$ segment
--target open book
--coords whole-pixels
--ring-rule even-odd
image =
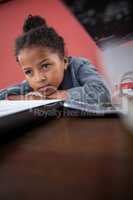
[[[52,109],[57,108],[66,108],[75,110],[86,113],[89,115],[100,115],[117,113],[120,112],[113,107],[111,106],[102,107],[96,104],[88,104],[80,102],[75,101],[71,101],[53,100],[1,100],[0,103],[0,119],[3,117],[7,117],[16,113],[20,113],[24,111],[32,112],[33,110],[38,108],[39,109],[41,110],[47,108],[52,111]]]
[[[15,129],[16,130],[22,131],[23,128],[29,126],[30,124],[30,127],[34,126],[36,123],[40,121],[40,119],[44,121],[44,120],[49,118],[50,117],[55,116],[57,115],[56,110],[61,108],[63,102],[59,100],[1,100],[0,103],[0,135],[3,137],[7,136],[4,134],[8,132],[12,135],[12,132],[13,134]],[[52,114],[51,112],[52,110]]]
[[[3,117],[14,114],[20,112],[24,111],[29,110],[29,111],[34,108],[40,108],[38,107],[49,105],[55,103],[60,102],[60,100],[11,100],[13,101],[9,100],[1,100],[0,103],[0,118]]]
[[[93,104],[87,104],[80,102],[73,101],[51,100],[1,100],[0,103],[0,135],[3,135],[5,138],[5,132],[13,133],[12,132],[11,130],[18,130],[22,130],[22,127],[33,126],[37,123],[43,120],[43,124],[45,119],[46,120],[50,118],[56,117],[57,119],[61,117],[99,117],[110,116],[114,116],[118,117],[122,113],[121,110],[118,110],[111,106],[101,106]]]

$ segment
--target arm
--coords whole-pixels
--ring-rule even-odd
[[[8,87],[5,89],[0,90],[0,100],[4,100],[10,98],[10,96],[15,98],[16,96],[16,100],[21,94],[21,96],[26,94],[31,91],[31,89],[28,84],[27,81],[23,81],[19,84],[13,85],[9,87]]]
[[[0,100],[5,100],[7,97],[7,90],[6,89],[2,89],[1,91],[0,89]]]
[[[86,103],[105,104],[109,104],[111,103],[111,99],[109,90],[108,89],[105,82],[100,75],[96,70],[94,66],[90,63],[89,63],[87,59],[83,59],[77,73],[78,80],[81,86],[79,87],[72,88],[68,90],[68,100],[74,100]]]
[[[80,101],[86,103],[105,104],[110,104],[111,102],[110,92],[109,91],[107,87],[105,82],[102,77],[96,70],[94,66],[90,63],[89,63],[87,59],[83,59],[79,68],[78,71],[77,75],[79,82],[81,86],[79,87],[72,88],[68,90],[68,94],[69,98],[68,100],[73,100]]]

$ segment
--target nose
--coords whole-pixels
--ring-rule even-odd
[[[35,75],[35,81],[38,82],[46,81],[47,79],[47,77],[43,74],[39,72],[36,72]]]

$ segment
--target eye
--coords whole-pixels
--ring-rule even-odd
[[[41,65],[41,67],[46,69],[47,68],[51,65],[49,63],[45,63]]]
[[[32,70],[28,70],[24,72],[27,76],[32,76],[33,74]]]

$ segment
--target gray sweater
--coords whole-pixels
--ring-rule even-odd
[[[110,103],[111,99],[110,97],[110,93],[105,82],[102,77],[96,70],[94,66],[85,58],[79,57],[69,57],[69,62],[68,67],[64,74],[64,78],[58,89],[63,90],[67,90],[69,95],[69,99],[67,100],[73,100],[82,102],[87,103],[103,104]],[[26,94],[32,91],[32,88],[31,88],[26,80],[25,80],[19,84],[11,86],[5,89],[1,90],[0,91],[0,100],[1,100],[5,99],[8,95],[16,94],[14,95]]]

